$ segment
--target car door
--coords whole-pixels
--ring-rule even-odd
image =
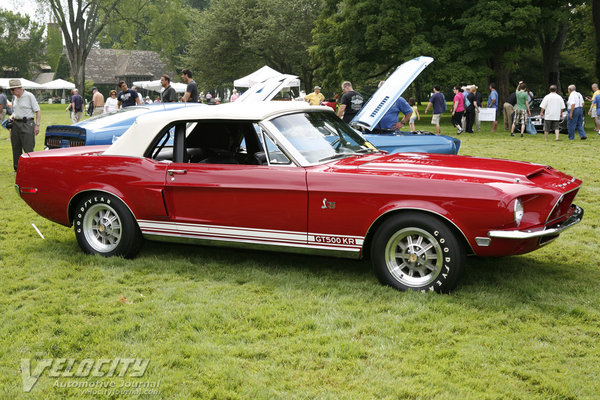
[[[236,159],[240,154],[233,154],[220,159],[216,156],[198,160],[176,159],[167,167],[164,196],[169,217],[180,236],[211,240],[230,241],[276,245],[302,245],[306,243],[307,218],[307,194],[305,169],[290,162],[286,163],[268,162],[264,165],[238,163]],[[229,131],[221,126],[216,139],[187,139],[185,151],[190,154],[201,145],[216,146],[216,141],[227,142],[223,138]],[[256,128],[246,129],[247,154],[241,154],[242,158],[249,158],[250,152],[260,158],[261,143],[256,139]],[[176,135],[175,146],[177,154],[178,139]]]

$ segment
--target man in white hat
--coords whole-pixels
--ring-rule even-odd
[[[312,105],[321,105],[322,103],[325,99],[324,95],[321,93],[320,94],[321,88],[320,86],[315,86],[313,92],[307,95],[306,95],[304,99]]]
[[[13,113],[10,119],[12,123],[11,134],[11,141],[13,153],[13,164],[15,172],[17,171],[17,166],[19,158],[23,152],[33,152],[35,145],[35,136],[39,134],[41,118],[41,113],[40,108],[33,94],[23,89],[19,79],[9,79],[9,88],[15,97],[13,100]]]

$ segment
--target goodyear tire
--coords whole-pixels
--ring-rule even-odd
[[[75,210],[74,227],[76,238],[83,251],[89,254],[98,254],[106,257],[115,256],[121,256],[127,258],[133,258],[138,252],[142,243],[142,238],[140,230],[132,214],[122,201],[112,195],[104,193],[91,193],[82,199]]]
[[[374,236],[371,255],[374,271],[380,282],[402,291],[409,290],[434,291],[441,293],[446,293],[454,289],[463,272],[466,257],[465,250],[453,232],[442,222],[433,216],[417,213],[407,213],[392,217],[381,225]]]

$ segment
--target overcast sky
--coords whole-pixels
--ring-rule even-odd
[[[43,13],[39,10],[39,6],[35,0],[0,0],[0,9],[8,10],[19,13],[28,15],[35,20],[39,22],[45,22],[49,19],[47,15],[43,15]]]

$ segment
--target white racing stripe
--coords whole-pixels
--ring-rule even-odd
[[[274,230],[251,228],[168,222],[143,220],[137,220],[143,234],[225,241],[287,246],[317,248],[350,251],[360,251],[364,242],[364,237],[354,236],[335,235],[323,233],[310,233],[290,231]]]

